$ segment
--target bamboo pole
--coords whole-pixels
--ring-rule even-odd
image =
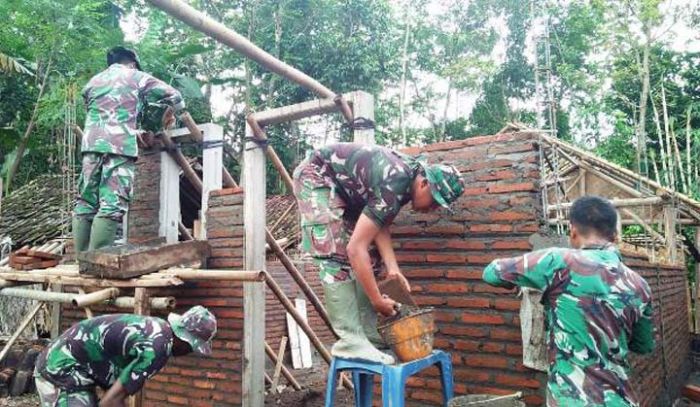
[[[290,193],[294,191],[293,182],[291,177],[281,160],[272,147],[268,144],[264,149],[267,156],[272,162],[273,166],[277,169]],[[248,115],[246,119],[256,137],[261,140],[267,140],[267,136],[252,115]]]
[[[175,297],[151,297],[149,300],[151,309],[171,309],[175,308],[176,302]],[[125,308],[132,309],[136,306],[135,297],[117,297],[109,304],[118,308]]]
[[[640,217],[630,210],[624,208],[620,211],[635,221],[641,226],[652,236],[660,242],[666,242],[663,236],[657,232],[646,222]]]
[[[247,282],[263,281],[265,276],[263,271],[233,270],[218,269],[214,270],[206,269],[178,268],[170,268],[157,273],[146,275],[142,277],[143,279],[158,280],[167,277],[172,277],[184,280],[217,280],[240,281],[249,281]]]
[[[191,116],[189,112],[184,112],[180,117],[180,118],[190,132],[191,136],[199,143],[203,143],[203,138],[202,131],[198,127],[195,121]],[[235,181],[225,167],[222,167],[222,176],[223,184],[227,186],[233,187],[237,186]]]
[[[22,321],[17,329],[13,334],[8,340],[0,353],[0,362],[2,362],[9,352],[9,351],[12,346],[16,341],[24,330],[28,327],[32,320],[42,307],[43,307],[44,303],[40,301],[32,308]]]
[[[314,79],[302,72],[279,60],[255,45],[250,41],[233,30],[214,20],[180,0],[148,0],[151,4],[199,31],[232,48],[244,56],[256,62],[265,68],[292,81],[324,98],[335,98],[335,93]]]
[[[330,365],[332,358],[331,354],[320,340],[314,331],[298,312],[292,303],[276,282],[272,276],[266,273],[266,278],[265,280],[267,285],[282,304],[288,313],[292,316],[299,326],[309,338],[311,342],[325,361]],[[345,380],[343,381],[348,389],[352,388],[352,387],[349,381]]]
[[[97,291],[82,295],[78,295],[72,300],[72,304],[77,307],[88,307],[88,306],[101,303],[111,299],[113,299],[119,295],[119,289],[113,287],[111,288],[107,288]]]
[[[638,206],[653,205],[663,203],[664,199],[662,197],[654,196],[653,197],[637,198],[614,199],[608,200],[612,205],[616,207],[633,207]],[[558,210],[567,209],[571,207],[573,203],[567,202],[558,204],[548,205],[548,211],[554,211]]]
[[[194,240],[194,238],[190,233],[182,222],[183,221],[179,221],[178,224],[178,229],[180,233],[185,239],[186,240]]]
[[[298,381],[294,378],[289,369],[284,366],[284,364],[281,364],[281,370],[282,374],[292,386],[296,390],[301,390],[301,386]],[[270,345],[265,341],[265,352],[275,365],[280,362]],[[270,383],[272,383],[272,379],[270,379]],[[272,390],[275,391],[274,387]]]
[[[177,146],[166,132],[162,132],[161,135],[161,140],[165,146],[166,150],[181,168],[185,176],[190,182],[197,192],[201,194],[203,190],[203,186],[202,182],[185,157]]]
[[[10,297],[28,299],[47,302],[70,303],[72,304],[77,295],[72,293],[52,292],[23,288],[9,287],[0,289],[0,295]]]

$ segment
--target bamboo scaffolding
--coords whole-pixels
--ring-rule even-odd
[[[653,196],[655,197],[635,198],[618,199],[614,199],[608,200],[612,205],[616,207],[632,207],[652,205],[660,204],[664,202],[665,198]],[[568,209],[574,204],[570,202],[555,204],[547,206],[548,211],[555,211],[564,209]]]
[[[118,296],[120,292],[118,288],[110,287],[112,288],[106,288],[102,290],[97,291],[86,294],[82,294],[77,296],[72,300],[72,304],[77,307],[85,308],[95,304],[101,303],[109,300],[113,299]]]
[[[301,390],[301,386],[298,381],[294,378],[288,368],[281,364],[281,373],[287,380],[295,390]],[[274,351],[266,341],[265,344],[265,351],[268,356],[275,365],[281,363]],[[272,379],[270,379],[270,383],[272,383]],[[276,389],[272,389],[273,391]]]

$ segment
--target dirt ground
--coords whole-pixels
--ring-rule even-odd
[[[39,407],[39,400],[37,395],[31,394],[27,394],[22,396],[17,397],[5,398],[0,398],[0,407]]]
[[[304,388],[300,391],[296,391],[290,386],[286,387],[280,394],[268,391],[265,400],[265,407],[272,407],[280,406],[287,407],[323,407],[325,403],[325,397],[327,374],[326,369],[320,369],[317,367],[310,369],[296,370],[292,371],[296,379],[301,383]],[[354,397],[351,391],[343,388],[337,390],[335,400],[334,407],[350,407],[354,406]]]

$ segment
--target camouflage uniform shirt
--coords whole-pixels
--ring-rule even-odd
[[[160,318],[140,316],[128,314],[112,314],[88,319],[74,325],[53,342],[42,352],[37,361],[36,371],[44,378],[59,388],[71,391],[90,388],[96,385],[107,389],[118,379],[129,394],[134,394],[142,387],[146,379],[158,372],[166,363],[172,353],[173,334],[169,324]]]
[[[418,170],[418,161],[411,157],[380,146],[345,143],[340,143],[318,149],[314,152],[310,162],[320,168],[322,175],[331,179],[337,188],[338,193],[347,206],[345,207],[346,216],[357,219],[362,212],[376,223],[380,228],[390,224],[404,205],[410,201],[412,184]]]
[[[184,103],[180,94],[176,89],[146,73],[120,64],[112,64],[109,68],[93,77],[83,90],[83,95],[87,109],[84,135],[81,147],[83,153],[88,152],[111,154],[133,157],[137,157],[138,153],[137,142],[137,120],[139,115],[143,110],[145,104],[163,104],[173,106],[176,112],[184,108]]]
[[[612,244],[579,250],[555,248],[538,251],[516,258],[495,260],[484,270],[483,279],[490,284],[503,287],[521,286],[542,290],[549,341],[549,374],[547,390],[547,406],[638,406],[628,376],[628,352],[649,353],[654,348],[651,291],[645,280],[622,263],[619,252]]]

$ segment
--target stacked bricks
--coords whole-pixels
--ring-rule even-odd
[[[171,358],[164,369],[146,383],[144,394],[144,406],[170,407],[181,406],[208,407],[240,406],[242,397],[243,286],[241,282],[215,281],[205,281],[189,282],[182,286],[149,290],[150,296],[175,296],[178,305],[174,312],[182,313],[194,305],[203,305],[213,312],[218,322],[218,332],[213,344],[213,353],[210,358],[193,355]],[[221,268],[240,269],[243,262],[243,227],[242,223],[243,195],[241,189],[226,189],[211,192],[207,232],[212,249],[212,256],[209,263],[209,268]],[[73,323],[85,317],[83,311],[70,307],[64,307],[62,318],[63,330]],[[104,307],[93,309],[95,314],[131,311]],[[165,318],[168,312],[154,311],[152,315]],[[121,295],[134,295],[127,290],[123,290]],[[157,224],[157,215],[152,221]]]
[[[129,206],[127,234],[128,232],[128,241],[132,243],[159,238],[160,183],[161,165],[161,154],[157,152],[147,152],[141,155],[136,162],[136,171],[133,188],[133,197]]]
[[[524,367],[522,363],[522,347],[519,315],[520,303],[515,291],[491,287],[481,280],[483,268],[495,258],[520,255],[531,250],[529,236],[543,229],[537,133],[521,132],[481,137],[408,149],[408,154],[426,153],[430,161],[455,164],[462,172],[466,182],[465,194],[454,204],[454,214],[443,211],[427,214],[418,214],[406,208],[397,219],[391,229],[398,261],[411,284],[418,305],[435,307],[436,325],[435,346],[451,353],[454,366],[455,390],[457,394],[508,394],[523,390],[525,401],[530,405],[544,404],[546,375]],[[635,358],[633,363],[638,393],[647,406],[664,392],[663,380],[681,382],[686,369],[681,361],[687,359],[689,342],[685,290],[686,282],[684,270],[652,266],[645,259],[637,258],[629,263],[649,279],[657,306],[663,308],[665,330],[666,372],[662,368],[660,348],[650,357]],[[441,404],[440,382],[437,370],[433,369],[408,381],[407,396],[414,403]],[[661,313],[657,308],[657,330],[661,325]]]

